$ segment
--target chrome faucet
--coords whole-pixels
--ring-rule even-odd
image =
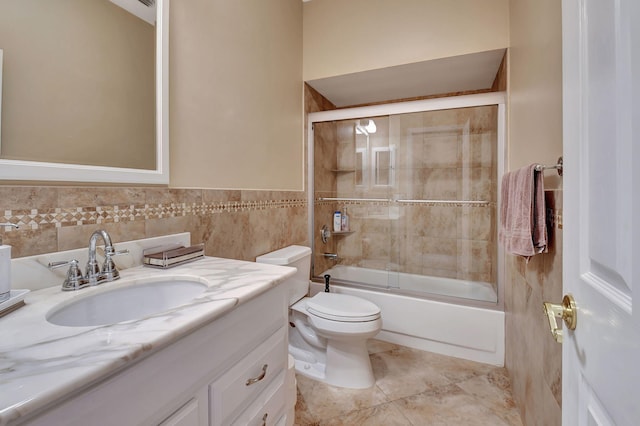
[[[87,262],[85,278],[90,285],[96,285],[103,281],[113,281],[119,279],[120,275],[112,258],[116,255],[128,253],[128,250],[116,252],[111,241],[109,234],[104,230],[98,230],[93,232],[90,238],[89,245],[88,262]],[[105,246],[105,261],[101,270],[96,259],[96,252],[97,240],[100,236],[104,242]]]
[[[323,256],[327,258],[329,258],[336,261],[338,260],[338,254],[336,253],[323,253]]]
[[[53,269],[68,265],[69,269],[67,273],[67,277],[62,286],[62,290],[66,291],[71,290],[78,290],[90,286],[94,286],[106,281],[114,281],[119,279],[120,275],[113,261],[113,256],[129,253],[129,250],[115,251],[109,235],[105,230],[97,230],[90,236],[88,259],[85,276],[83,276],[78,265],[78,260],[74,260],[50,263],[48,268]],[[99,237],[104,241],[105,247],[105,261],[101,269],[99,266],[96,258],[97,242]]]

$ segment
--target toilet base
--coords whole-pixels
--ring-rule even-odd
[[[313,348],[303,349],[296,346],[289,345],[289,353],[295,358],[295,369],[297,373],[309,378],[323,382],[333,386],[355,389],[365,389],[374,385],[375,381],[366,345],[340,344],[340,342],[333,342],[327,347],[326,356],[326,362]]]
[[[375,381],[365,340],[358,344],[346,341],[334,340],[327,347],[327,368],[325,372],[325,382],[331,385],[356,389],[363,389],[368,388],[374,385]]]

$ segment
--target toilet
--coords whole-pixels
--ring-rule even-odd
[[[308,298],[311,251],[308,247],[294,245],[257,257],[255,262],[296,267],[298,272],[286,282],[290,310],[289,345],[289,352],[294,358],[296,372],[331,385],[348,388],[361,389],[373,386],[375,382],[366,345],[367,339],[374,337],[380,331],[382,324],[380,308],[372,302],[358,297],[330,292],[320,293]]]

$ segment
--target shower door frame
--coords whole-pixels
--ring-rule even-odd
[[[497,195],[496,217],[499,213],[501,204],[501,177],[504,172],[507,160],[506,139],[506,92],[490,92],[484,93],[386,104],[331,110],[309,113],[307,119],[307,155],[308,231],[308,235],[312,251],[312,271],[314,271],[314,258],[315,254],[314,239],[314,213],[315,207],[314,166],[314,124],[325,122],[382,116],[443,110],[494,105],[498,106],[497,121]],[[504,283],[505,269],[504,250],[498,243],[497,264],[497,302],[490,302],[424,293],[423,297],[430,299],[491,309],[504,310]],[[497,225],[496,227],[496,242],[497,240]]]

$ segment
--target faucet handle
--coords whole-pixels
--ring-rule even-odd
[[[52,270],[65,266],[70,266],[67,272],[67,276],[62,285],[62,290],[65,291],[78,290],[87,286],[88,282],[83,276],[80,268],[78,260],[74,259],[73,260],[65,261],[52,262],[48,264],[48,268]]]
[[[105,261],[102,268],[101,276],[108,281],[113,281],[119,279],[120,275],[112,258],[119,255],[128,254],[130,250],[126,249],[116,251],[112,249],[105,251]]]

